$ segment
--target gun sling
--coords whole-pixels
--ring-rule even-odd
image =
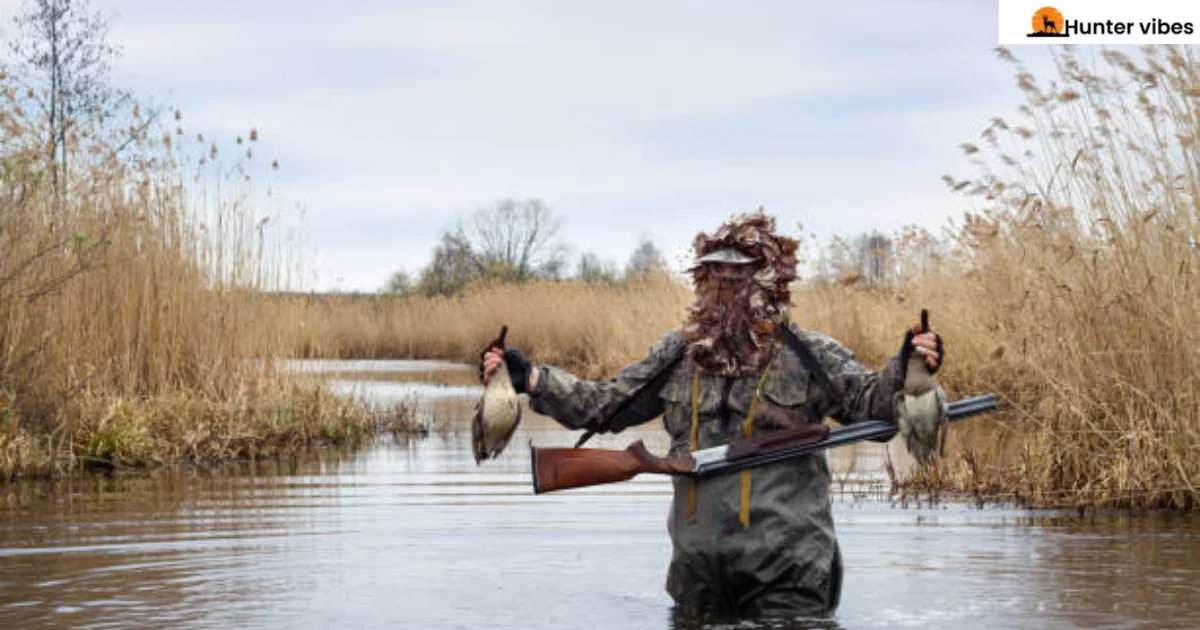
[[[613,425],[635,401],[646,395],[657,395],[674,369],[686,355],[687,347],[685,343],[672,355],[670,360],[664,365],[645,383],[618,404],[610,419],[590,422],[585,432],[575,444],[575,448],[581,447],[595,434],[602,431],[606,425]],[[835,407],[840,405],[842,398],[841,391],[834,383],[809,347],[798,338],[785,320],[779,327],[780,331],[785,342],[798,356],[805,369],[816,379],[817,383],[825,392]],[[812,423],[819,423],[821,418],[814,418]]]

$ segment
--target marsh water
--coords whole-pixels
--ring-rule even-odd
[[[622,484],[543,495],[532,494],[528,444],[570,446],[578,435],[527,411],[513,442],[500,458],[477,467],[470,456],[469,411],[479,391],[471,367],[433,362],[317,362],[297,366],[317,378],[330,378],[341,391],[386,402],[416,395],[421,418],[433,429],[425,436],[386,438],[353,453],[321,448],[284,461],[9,486],[0,513],[0,628],[674,628],[670,601],[663,588],[670,547],[665,526],[670,494],[663,478],[639,478]],[[881,491],[883,445],[867,444],[829,452],[831,468],[838,472],[834,510],[847,570],[836,628],[1200,628],[1200,519],[1193,515],[1076,515],[961,504],[900,505]],[[666,451],[662,428],[653,423],[613,436],[596,436],[590,446],[620,448],[641,437],[654,452]]]

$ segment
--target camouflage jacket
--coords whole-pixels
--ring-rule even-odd
[[[827,614],[837,608],[842,573],[828,494],[830,476],[823,451],[754,469],[748,528],[739,523],[740,491],[738,474],[716,476],[697,481],[694,520],[685,511],[689,479],[674,477],[674,498],[667,524],[674,546],[666,589],[684,610],[716,609],[755,612],[772,606],[783,607],[786,614]],[[600,381],[584,380],[554,366],[539,366],[537,387],[530,394],[530,408],[572,429],[591,428],[600,432],[616,432],[661,416],[671,439],[671,455],[690,451],[693,363],[686,355],[674,368],[657,395],[649,391],[621,414],[622,424],[605,423],[615,409],[682,349],[686,342],[675,329],[660,338],[644,359],[624,367],[612,378]],[[897,352],[878,372],[859,364],[854,354],[832,338],[792,326],[792,330],[808,346],[841,392],[841,400],[835,404],[785,343],[776,353],[761,387],[760,412],[753,425],[754,435],[828,417],[845,424],[864,419],[895,420],[903,389],[904,370]],[[721,445],[742,438],[742,426],[760,375],[732,378],[700,373],[698,383],[698,449]]]
[[[691,393],[694,365],[687,356],[677,365],[656,397],[651,391],[637,398],[622,414],[622,424],[607,422],[619,405],[646,382],[687,344],[676,329],[659,338],[643,360],[626,366],[610,379],[599,381],[584,380],[553,366],[540,366],[536,390],[530,393],[530,408],[551,417],[569,429],[596,428],[600,432],[619,432],[628,427],[646,422],[664,414],[664,424],[672,438],[672,453],[687,452],[691,425]],[[870,370],[857,361],[855,354],[829,336],[800,329],[793,323],[792,330],[811,349],[843,396],[837,404],[807,371],[798,357],[785,344],[776,354],[764,381],[759,404],[790,410],[791,414],[760,413],[754,427],[755,434],[788,426],[796,422],[819,421],[826,416],[846,425],[862,419],[894,420],[905,374],[897,352],[880,371]],[[700,373],[699,382],[700,449],[721,445],[741,437],[741,423],[746,415],[759,375],[731,378]]]

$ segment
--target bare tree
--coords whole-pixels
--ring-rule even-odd
[[[588,251],[581,255],[577,263],[576,277],[586,283],[602,282],[614,283],[618,280],[616,265],[609,261],[604,261],[595,253]]]
[[[626,273],[631,275],[649,273],[666,269],[666,263],[661,253],[650,239],[643,237],[638,246],[632,254],[626,269]]]
[[[381,292],[387,294],[408,294],[413,288],[412,280],[407,272],[401,269],[392,274]]]
[[[873,230],[870,234],[859,235],[855,240],[855,250],[859,271],[866,280],[869,286],[880,286],[889,281],[893,275],[891,272],[893,241]]]
[[[887,284],[896,279],[894,247],[893,240],[876,232],[862,233],[848,240],[840,236],[834,236],[817,260],[817,275],[821,282],[835,282],[846,285],[862,283],[873,287]]]
[[[533,273],[536,277],[559,281],[565,274],[568,267],[568,260],[571,248],[564,243],[556,243],[546,249]]]
[[[9,43],[14,79],[26,87],[43,121],[42,139],[55,192],[64,190],[69,154],[68,141],[80,126],[80,122],[114,116],[117,109],[133,101],[130,92],[114,89],[108,82],[111,61],[119,55],[119,50],[107,43],[107,23],[99,13],[90,13],[85,0],[30,0],[14,18],[19,34]]]
[[[444,232],[441,241],[435,248],[432,261],[422,270],[418,284],[420,289],[426,296],[449,295],[459,292],[473,279],[480,275],[475,254],[472,250],[471,245],[455,233]]]
[[[479,270],[490,276],[500,276],[522,281],[530,279],[541,268],[561,268],[561,262],[554,261],[556,250],[552,243],[562,225],[562,218],[557,216],[540,200],[534,199],[523,200],[503,199],[491,207],[478,210],[458,230],[460,237],[471,245],[477,255]]]

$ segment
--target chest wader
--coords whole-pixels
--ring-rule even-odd
[[[746,417],[742,424],[742,438],[747,439],[753,436],[753,424],[762,387],[774,358],[773,353],[768,359],[760,375],[751,400]],[[690,450],[693,452],[699,449],[698,433],[699,419],[699,367],[693,369],[691,396]],[[752,468],[748,468],[740,472],[740,501],[739,520],[743,528],[748,527],[750,518],[750,503],[752,479]],[[696,478],[689,480],[688,497],[688,514],[689,522],[695,523]]]
[[[781,327],[785,342],[797,356],[804,367],[826,393],[833,405],[840,405],[843,393],[834,383],[809,347],[796,337],[786,324]],[[822,598],[825,602],[826,613],[832,615],[839,606],[844,572],[839,544],[834,539],[832,563],[829,569],[827,588]],[[752,614],[779,615],[788,616],[799,604],[791,593],[780,592],[767,595],[751,605]],[[746,416],[741,425],[743,439],[753,438],[753,426],[763,386],[776,356],[772,353],[758,377]],[[694,368],[691,386],[691,402],[689,447],[692,452],[699,450],[699,368]],[[739,523],[744,531],[750,526],[750,503],[752,495],[753,468],[740,471]],[[697,479],[688,479],[686,514],[689,524],[696,524]],[[814,409],[811,421],[820,422]]]

